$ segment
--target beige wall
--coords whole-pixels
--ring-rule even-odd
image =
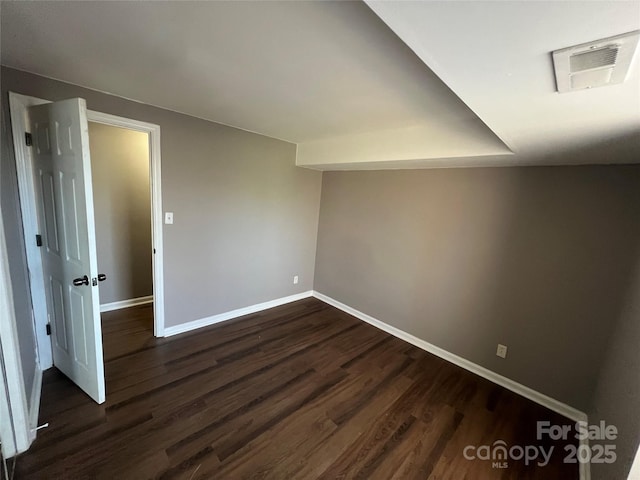
[[[617,461],[613,464],[592,464],[592,478],[606,480],[626,479],[640,443],[640,262],[637,262],[634,280],[625,297],[620,318],[616,323],[598,379],[597,387],[589,415],[590,423],[597,423],[601,420],[618,428],[619,435],[615,442],[592,442],[601,444],[612,443],[616,445]]]
[[[100,300],[102,304],[153,295],[152,270],[152,251],[149,164],[149,139],[146,133],[90,122],[89,128],[98,260],[99,271],[107,275],[107,280],[100,284]]]
[[[356,172],[324,172],[314,289],[442,348],[584,411],[588,410],[605,349],[633,273],[629,258],[635,258],[640,246],[640,167],[545,167]],[[495,356],[498,342],[510,347],[506,361]]]
[[[315,249],[322,173],[295,167],[296,145],[244,131],[3,67],[2,72],[2,102],[6,109],[8,91],[54,100],[75,97],[85,98],[90,109],[157,124],[161,127],[163,211],[174,211],[174,225],[163,225],[164,239],[165,319],[167,327],[309,290],[313,286]],[[10,246],[16,256],[15,268],[24,269],[24,241],[20,233],[15,230],[15,240]],[[12,184],[9,191],[2,192],[2,208],[17,210],[17,187]],[[15,177],[15,162],[10,151],[1,162]],[[5,219],[8,230],[18,228],[18,217]],[[25,276],[16,275],[21,292],[26,290]],[[299,275],[299,284],[293,285],[293,275]]]

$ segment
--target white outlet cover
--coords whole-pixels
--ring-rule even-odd
[[[299,280],[299,278],[297,275],[293,277],[293,284],[298,284]]]
[[[165,224],[173,224],[173,212],[165,212]]]
[[[502,358],[506,358],[507,354],[507,346],[500,344],[498,344],[496,355]]]

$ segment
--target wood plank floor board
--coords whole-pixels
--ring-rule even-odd
[[[416,480],[429,478],[433,466],[442,453],[443,448],[457,428],[460,414],[447,404],[433,410],[433,415],[417,420],[418,423],[413,431],[413,435],[407,438],[407,443],[410,447],[403,456],[398,455],[398,463],[391,462],[383,464],[376,473],[377,477],[382,478],[404,480]]]
[[[317,478],[332,464],[362,435],[368,430],[367,426],[375,424],[378,420],[405,391],[411,386],[412,382],[407,378],[401,375],[396,377],[359,409],[354,411],[354,414],[347,419],[336,429],[322,446],[299,460],[297,465],[292,468],[278,468],[276,472],[283,472],[281,478],[295,478],[300,479]]]
[[[185,388],[185,385],[199,385],[201,390],[212,386],[201,384],[206,381],[224,385],[229,385],[246,380],[266,370],[278,367],[282,364],[307,353],[313,348],[318,348],[325,340],[338,337],[360,327],[357,323],[346,327],[337,323],[328,326],[312,343],[306,336],[304,342],[299,349],[292,348],[273,354],[252,348],[249,353],[242,356],[234,354],[234,358],[238,357],[236,362],[228,360],[228,356],[220,356],[215,362],[210,359],[203,359],[196,367],[192,365],[176,369],[162,377],[155,377],[149,380],[143,381],[127,389],[113,393],[108,400],[107,410],[112,411],[139,402],[147,400],[152,401],[152,396],[160,395],[175,388]],[[109,384],[107,390],[109,395]]]
[[[294,376],[283,383],[273,384],[271,389],[250,399],[246,398],[241,401],[230,400],[222,409],[213,403],[209,408],[216,411],[216,420],[205,424],[200,424],[194,431],[168,446],[166,450],[169,455],[173,456],[186,448],[199,450],[216,442],[221,443],[225,441],[230,442],[229,438],[241,436],[246,437],[254,436],[256,431],[264,429],[263,425],[280,412],[285,412],[291,409],[296,409],[300,399],[295,397],[306,398],[318,389],[317,378],[315,382],[310,379],[315,373],[311,370],[307,370]],[[296,391],[296,396],[292,395],[292,391]]]
[[[310,479],[314,478],[415,479],[578,479],[577,465],[562,464],[564,443],[535,439],[536,420],[547,420],[556,424],[570,424],[568,420],[505,389],[385,333],[315,299],[311,298],[165,339],[153,338],[153,305],[144,305],[102,314],[107,392],[107,403],[98,406],[59,372],[51,368],[44,376],[40,423],[50,422],[49,428],[40,431],[31,449],[18,457],[16,478],[123,479]],[[492,468],[491,462],[463,458],[463,448],[468,445],[490,445],[501,439],[511,445],[541,445],[558,449],[548,466],[525,465],[523,461],[510,461],[507,469]]]

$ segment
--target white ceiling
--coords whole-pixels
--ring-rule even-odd
[[[515,155],[498,159],[483,159],[489,164],[584,163],[607,163],[640,162],[640,56],[637,50],[625,84],[560,94],[555,91],[555,80],[550,51],[640,29],[640,1],[407,1],[395,2],[367,0],[368,4],[415,53],[497,134],[511,147]],[[608,146],[604,150],[589,147]],[[613,149],[617,155],[605,155]]]
[[[432,116],[450,125],[476,119],[475,115],[405,46],[363,2],[349,2],[12,2],[3,4],[2,41],[2,62],[6,65],[108,92],[294,142],[310,141],[339,135],[413,126]]]
[[[368,2],[321,2],[2,2],[2,64],[300,144],[298,163],[325,169],[501,165],[553,163],[602,163],[639,161],[640,103],[640,62],[634,61],[626,84],[560,95],[556,93],[550,54],[552,50],[640,28],[640,2],[536,2],[479,0],[471,2]],[[594,155],[595,147],[608,144],[607,155]],[[567,156],[571,150],[592,153]]]

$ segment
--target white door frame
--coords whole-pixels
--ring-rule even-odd
[[[50,101],[9,92],[9,96],[13,138],[24,235],[31,290],[34,325],[41,368],[45,370],[53,365],[50,337],[46,335],[47,309],[40,251],[35,242],[35,235],[39,233],[33,177],[33,169],[31,153],[25,142],[25,134],[28,130],[28,107],[50,102]],[[87,115],[89,121],[140,131],[149,134],[150,173],[152,221],[153,265],[154,322],[154,336],[164,337],[164,293],[161,172],[160,127],[157,125],[99,112],[88,110]]]
[[[0,436],[2,453],[6,459],[28,449],[35,435],[35,426],[31,426],[29,420],[29,413],[21,361],[10,275],[8,264],[8,258],[2,216],[0,211],[0,359]]]
[[[104,113],[87,110],[88,121],[148,133],[149,137],[150,175],[152,232],[152,245],[153,251],[152,260],[153,282],[154,321],[154,337],[164,337],[164,287],[163,264],[163,219],[161,185],[161,157],[160,126],[153,124]]]

